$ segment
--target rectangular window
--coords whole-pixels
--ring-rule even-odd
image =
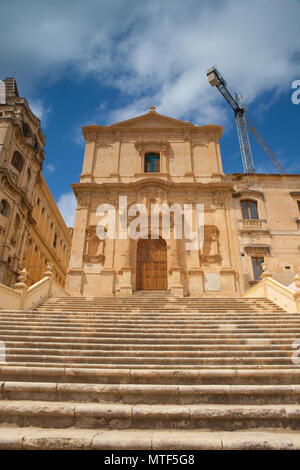
[[[243,200],[245,201],[241,201],[241,203],[242,215],[243,219],[256,219],[260,218],[258,216],[257,204],[255,201],[247,200]]]
[[[297,201],[298,206],[299,214],[300,212],[300,200]]]
[[[144,168],[144,172],[160,172],[160,155],[156,153],[147,153],[146,155],[145,153]]]
[[[264,258],[262,257],[252,257],[252,264],[253,270],[254,280],[259,281],[260,279],[260,277],[263,271],[262,266],[263,261],[264,263]]]

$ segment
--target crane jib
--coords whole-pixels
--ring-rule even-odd
[[[280,173],[285,174],[285,172],[274,154],[261,137],[245,115],[246,108],[241,103],[241,97],[235,93],[231,93],[226,82],[216,67],[212,67],[207,70],[207,74],[208,80],[212,87],[216,86],[224,98],[234,111],[242,159],[244,171],[246,173],[250,173],[254,172],[254,166],[251,148],[249,139],[248,130],[258,143]]]

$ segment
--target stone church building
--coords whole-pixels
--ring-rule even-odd
[[[144,115],[108,126],[92,125],[82,127],[86,145],[80,182],[72,185],[77,201],[77,206],[70,261],[66,287],[72,295],[97,296],[118,296],[129,295],[140,290],[168,291],[174,296],[208,297],[237,297],[259,280],[264,260],[274,278],[287,285],[291,283],[296,272],[300,273],[300,175],[258,174],[223,174],[219,141],[222,134],[222,126],[211,124],[200,126],[161,115],[153,107]],[[204,204],[204,241],[200,249],[187,249],[185,237],[179,239],[174,236],[174,218],[171,213],[170,237],[165,238],[160,225],[158,235],[154,240],[149,231],[141,231],[139,238],[120,237],[100,239],[97,234],[97,226],[101,218],[97,210],[100,204],[110,204],[119,216],[120,196],[126,196],[128,208],[135,204],[144,204],[149,210],[152,204],[182,205],[189,204],[195,221],[197,204]],[[127,221],[129,225],[132,218],[129,211]],[[147,216],[150,227],[151,216]]]

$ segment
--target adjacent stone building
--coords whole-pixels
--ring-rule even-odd
[[[258,280],[261,272],[260,265],[265,260],[268,266],[268,270],[272,273],[274,278],[286,285],[291,283],[296,273],[300,273],[300,175],[294,174],[283,175],[277,174],[240,174],[226,176],[234,182],[234,187],[232,203],[235,210],[235,213],[241,257],[244,285],[246,289]]]
[[[290,283],[296,271],[300,272],[300,224],[299,220],[300,192],[300,175],[253,175],[237,174],[227,175],[223,173],[219,142],[222,132],[222,126],[212,125],[199,126],[161,115],[152,107],[146,115],[107,126],[93,125],[82,127],[86,145],[80,182],[72,185],[77,201],[77,207],[67,286],[72,295],[105,295],[110,296],[129,295],[138,290],[167,290],[178,296],[230,297],[239,295],[259,279],[262,261],[266,261],[275,278],[286,283]],[[174,204],[192,204],[194,220],[197,204],[204,204],[204,243],[200,250],[186,250],[186,238],[176,239],[174,235],[174,219],[171,214],[170,238],[165,239],[160,227],[157,239],[151,238],[150,229],[151,220],[149,216],[147,233],[143,233],[136,239],[117,237],[100,240],[97,234],[97,225],[101,219],[96,211],[100,204],[106,203],[116,210],[116,228],[118,234],[120,210],[120,196],[126,196],[129,213],[126,224],[131,223],[130,208],[134,204],[143,204],[149,209],[153,203],[166,204],[170,207]]]
[[[24,264],[28,272],[28,280],[30,284],[34,283],[41,279],[48,263],[51,263],[53,267],[52,271],[55,279],[60,285],[64,286],[66,279],[66,273],[69,263],[71,247],[71,235],[58,209],[51,193],[41,173],[37,192],[36,193],[36,198],[32,213],[34,223],[30,225],[29,245],[27,255],[25,259]]]
[[[28,281],[31,284],[39,280],[46,269],[46,263],[52,263],[55,278],[60,284],[64,285],[71,244],[71,236],[66,226],[41,173],[43,167],[45,138],[41,128],[39,119],[32,113],[25,98],[20,97],[14,78],[8,78],[0,82],[0,282],[9,286],[14,286],[19,271],[24,267],[29,271]]]

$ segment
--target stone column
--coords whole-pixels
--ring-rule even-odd
[[[184,157],[186,169],[185,170],[185,176],[193,176],[192,154],[191,150],[190,139],[189,133],[185,133],[184,138]]]
[[[189,290],[191,297],[197,297],[202,296],[204,291],[204,277],[203,270],[200,265],[199,250],[191,250],[189,253]]]
[[[120,135],[118,132],[115,137],[115,139],[113,145],[112,157],[113,161],[113,170],[111,174],[111,176],[119,176],[120,160],[120,154],[121,142]]]
[[[91,181],[93,173],[93,166],[94,158],[95,146],[96,136],[91,137],[93,138],[88,139],[86,143],[84,156],[82,172],[80,176],[80,181]]]
[[[88,196],[82,196],[77,198],[77,206],[76,213],[73,236],[71,254],[67,279],[67,287],[71,294],[72,295],[81,295],[82,293],[83,260],[84,248],[88,214],[88,205],[89,203]]]
[[[121,267],[122,276],[120,284],[120,296],[124,296],[131,295],[132,293],[132,269],[130,261],[130,240],[125,240],[126,242],[125,250],[121,257],[122,259],[122,269]]]
[[[168,172],[167,163],[167,158],[166,154],[167,150],[167,146],[168,145],[164,144],[162,150],[160,154],[161,156],[161,171],[162,173],[166,173]]]
[[[114,292],[114,279],[115,273],[113,265],[114,264],[115,244],[116,240],[108,238],[105,239],[104,258],[104,265],[99,272],[100,272],[100,295],[107,296],[112,296]]]
[[[170,283],[170,289],[171,295],[178,297],[183,297],[183,286],[181,282],[181,268],[179,264],[178,253],[176,247],[176,241],[173,241],[172,245],[171,260],[171,265],[170,272],[171,276]]]
[[[189,260],[188,258],[189,264],[189,292],[192,297],[198,297],[203,295],[204,291],[204,274],[200,264],[200,259],[199,255],[201,250],[190,250],[189,253]],[[193,203],[193,210],[195,214],[196,219],[196,209]]]

